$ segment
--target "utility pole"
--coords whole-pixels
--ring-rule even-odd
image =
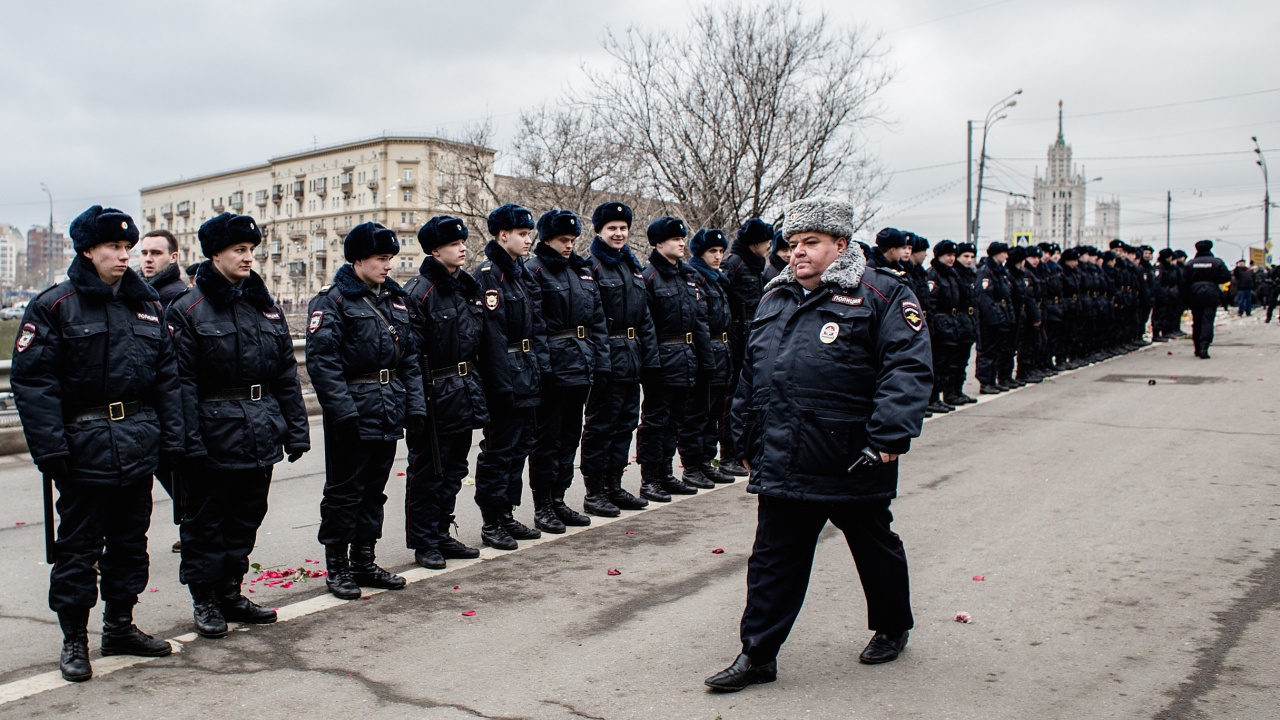
[[[1171,191],[1167,191],[1166,227],[1166,249],[1170,248],[1171,244]]]
[[[973,120],[968,120],[967,125],[967,181],[966,206],[965,239],[966,243],[973,243],[972,233],[973,229],[973,184],[972,161],[973,137]]]
[[[1020,88],[991,107],[985,117],[982,132],[976,200],[972,215],[971,234],[971,242],[976,245],[979,240],[979,234],[982,192],[983,188],[986,153],[985,150],[988,133],[991,125],[1008,116],[1002,113],[997,115],[1000,111],[1016,106],[1015,98],[1023,92]],[[971,166],[971,151],[970,153],[970,168]]]
[[[1257,140],[1256,135],[1252,139],[1255,144],[1255,152],[1258,157],[1256,163],[1262,170],[1264,177],[1264,262],[1268,265],[1272,264],[1271,244],[1269,230],[1269,218],[1271,203],[1269,195],[1269,180],[1266,162]]]

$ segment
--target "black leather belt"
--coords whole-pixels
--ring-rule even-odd
[[[669,345],[685,345],[693,343],[693,336],[691,332],[681,335],[663,337],[658,339],[658,344],[666,346]]]
[[[722,343],[729,343],[729,336],[727,332],[723,332],[720,339]]]
[[[628,327],[624,333],[609,334],[609,338],[625,339],[632,340],[636,339],[636,329],[633,327]]]
[[[508,345],[507,350],[509,353],[522,352],[531,352],[531,341],[528,339],[523,339],[519,341]]]
[[[585,339],[587,336],[587,327],[579,325],[575,328],[571,328],[555,332],[548,335],[548,340],[574,338]]]
[[[269,385],[264,383],[245,387],[229,388],[204,391],[199,392],[199,400],[204,401],[235,401],[239,400],[260,401],[265,393],[269,392]]]
[[[375,383],[384,385],[388,384],[396,378],[396,372],[392,369],[384,369],[349,378],[347,382],[351,384],[371,384]]]
[[[430,370],[430,379],[433,381],[446,379],[454,377],[463,377],[469,375],[473,368],[471,361],[462,361],[453,366],[448,366]]]
[[[146,404],[140,401],[129,401],[127,402],[114,402],[104,406],[79,410],[68,414],[66,418],[68,422],[81,422],[100,419],[108,419],[114,421],[122,420],[139,412]]]

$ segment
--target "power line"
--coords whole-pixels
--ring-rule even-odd
[[[1266,94],[1280,92],[1280,88],[1267,89],[1207,98],[1156,105],[1065,115],[1066,118],[1074,119],[1119,114],[1192,105]],[[1007,124],[1021,124],[1051,120],[1057,121],[1058,115],[1029,118],[1020,118],[1016,120],[1012,120]]]

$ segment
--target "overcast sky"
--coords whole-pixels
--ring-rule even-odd
[[[0,221],[23,229],[48,220],[48,201],[39,183],[51,188],[58,228],[94,202],[137,212],[139,187],[264,161],[270,156],[389,131],[453,133],[490,115],[499,131],[499,146],[511,139],[519,109],[551,99],[581,80],[579,65],[607,63],[598,42],[605,28],[623,29],[631,23],[677,31],[696,5],[684,0],[438,2],[27,2],[0,0]],[[1239,244],[1261,244],[1263,184],[1249,137],[1256,134],[1280,174],[1280,2],[903,0],[896,2],[804,2],[816,14],[825,8],[834,24],[862,23],[879,32],[896,76],[882,96],[891,121],[868,135],[892,181],[877,226],[893,224],[935,239],[964,235],[965,120],[982,118],[994,103],[1021,87],[1018,105],[990,131],[988,187],[1026,194],[1057,132],[1056,102],[1065,101],[1065,136],[1090,182],[1088,211],[1099,194],[1120,198],[1122,236],[1164,246],[1165,191],[1173,195],[1173,244],[1184,247],[1204,236]],[[983,240],[1003,234],[1005,195],[987,191],[983,204]],[[1240,251],[1223,245],[1221,255],[1236,257]]]

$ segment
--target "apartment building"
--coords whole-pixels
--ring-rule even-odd
[[[368,220],[382,223],[399,234],[402,249],[391,274],[400,283],[415,275],[423,257],[416,240],[417,229],[434,214],[458,214],[460,206],[492,205],[491,200],[477,197],[478,187],[493,187],[493,150],[431,136],[398,134],[383,135],[274,157],[259,165],[141,188],[142,229],[167,228],[178,237],[182,265],[202,260],[196,231],[204,221],[224,211],[253,215],[264,232],[264,242],[256,249],[257,270],[284,305],[305,305],[343,263],[342,240],[352,227]]]

